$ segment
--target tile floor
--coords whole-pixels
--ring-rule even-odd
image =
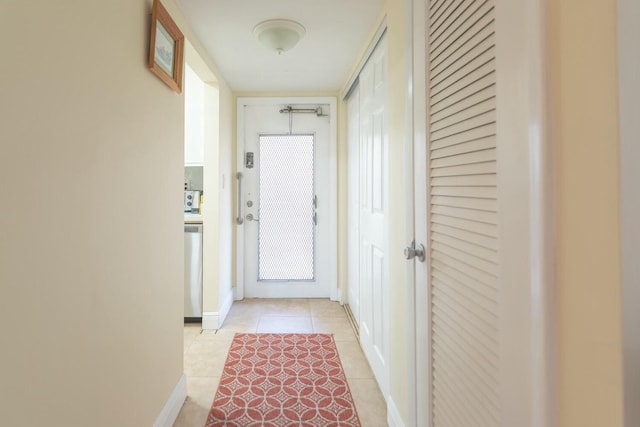
[[[375,380],[363,354],[343,308],[338,303],[323,299],[247,299],[235,302],[222,328],[217,331],[201,331],[201,324],[186,324],[184,330],[184,371],[187,376],[187,399],[173,427],[202,427],[206,421],[233,336],[235,332],[280,333],[292,332],[303,333],[333,333],[338,350],[358,413],[363,427],[387,426],[386,419],[386,406]]]

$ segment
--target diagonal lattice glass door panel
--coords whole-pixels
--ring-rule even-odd
[[[315,247],[314,166],[315,140],[314,135],[259,135],[259,209],[258,254],[258,281],[276,280],[281,281],[312,281],[315,277]]]

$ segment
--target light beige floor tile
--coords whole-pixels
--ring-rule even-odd
[[[201,324],[186,324],[184,330],[184,346],[185,352],[201,333]]]
[[[186,323],[184,327],[184,331],[185,335],[192,334],[197,335],[201,332],[202,328],[202,327],[201,323]]]
[[[188,378],[194,376],[220,376],[230,347],[231,341],[226,342],[223,341],[219,342],[197,342],[193,343],[186,353],[184,363],[184,371]]]
[[[377,383],[374,379],[349,379],[348,381],[352,396],[356,405],[356,409],[361,421],[362,427],[387,427],[387,421],[386,404],[379,390]]]
[[[209,412],[219,383],[220,377],[197,377],[193,376],[187,378],[187,399],[173,427],[181,426],[179,427],[200,427],[204,425],[207,416]]]
[[[313,317],[337,320],[348,320],[347,316],[343,306],[342,306],[337,302],[326,299],[310,299],[309,304],[310,310]]]
[[[319,333],[329,333],[333,334],[336,341],[356,341],[356,337],[349,322],[345,320],[328,320],[324,317],[320,318],[313,317],[312,320],[314,332]]]
[[[217,330],[204,330],[196,337],[195,342],[202,341],[209,341],[217,338]]]
[[[251,314],[239,313],[230,313],[223,321],[222,327],[230,325],[240,325],[247,324],[256,323],[260,316],[260,314],[256,314],[252,313]]]
[[[336,345],[338,349],[338,353],[341,361],[344,368],[345,374],[348,379],[373,379],[373,375],[358,342],[354,341],[336,341]]]
[[[202,333],[195,339],[194,343],[205,342],[221,342],[219,343],[227,342],[231,342],[233,339],[233,333],[229,331],[222,331],[222,329],[215,330],[208,330],[202,331]]]
[[[313,333],[313,325],[312,327],[311,317],[273,316],[264,315],[260,317],[257,330],[258,333]]]
[[[237,333],[256,333],[258,324],[258,318],[249,322],[242,322],[224,323],[219,331],[232,334]]]
[[[187,395],[199,403],[210,407],[213,401],[220,379],[220,377],[205,377],[193,376],[187,378]]]
[[[242,332],[238,332],[228,328],[225,328],[217,330],[214,340],[219,341],[224,341],[231,342],[233,339],[236,333],[244,333]],[[256,324],[253,328],[252,333],[255,332],[255,328],[257,327],[257,322],[256,320]]]
[[[188,397],[183,406],[173,426],[174,427],[199,427],[204,426],[211,407],[204,406],[194,401]]]
[[[305,299],[265,299],[263,303],[259,304],[261,308],[261,315],[293,316],[297,317],[306,316],[310,316],[311,312],[310,311],[309,300]]]
[[[243,300],[234,302],[230,310],[228,315],[232,316],[239,315],[245,316],[248,315],[259,315],[263,309],[260,303],[256,302],[258,300],[248,299]]]

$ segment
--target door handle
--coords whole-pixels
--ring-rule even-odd
[[[420,244],[417,246],[415,245],[415,241],[412,241],[411,246],[407,246],[404,250],[405,259],[410,260],[416,257],[420,262],[424,262],[425,258],[425,249],[424,245]]]
[[[236,177],[238,181],[237,190],[237,210],[238,208],[237,215],[238,215],[236,219],[237,224],[239,225],[243,224],[244,220],[242,212],[242,181],[243,175],[241,172],[237,172]]]

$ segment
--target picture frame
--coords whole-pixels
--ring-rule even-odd
[[[155,74],[173,90],[178,94],[182,92],[183,80],[184,54],[184,36],[163,5],[158,0],[154,0],[152,8],[149,57],[148,65],[151,71]]]

